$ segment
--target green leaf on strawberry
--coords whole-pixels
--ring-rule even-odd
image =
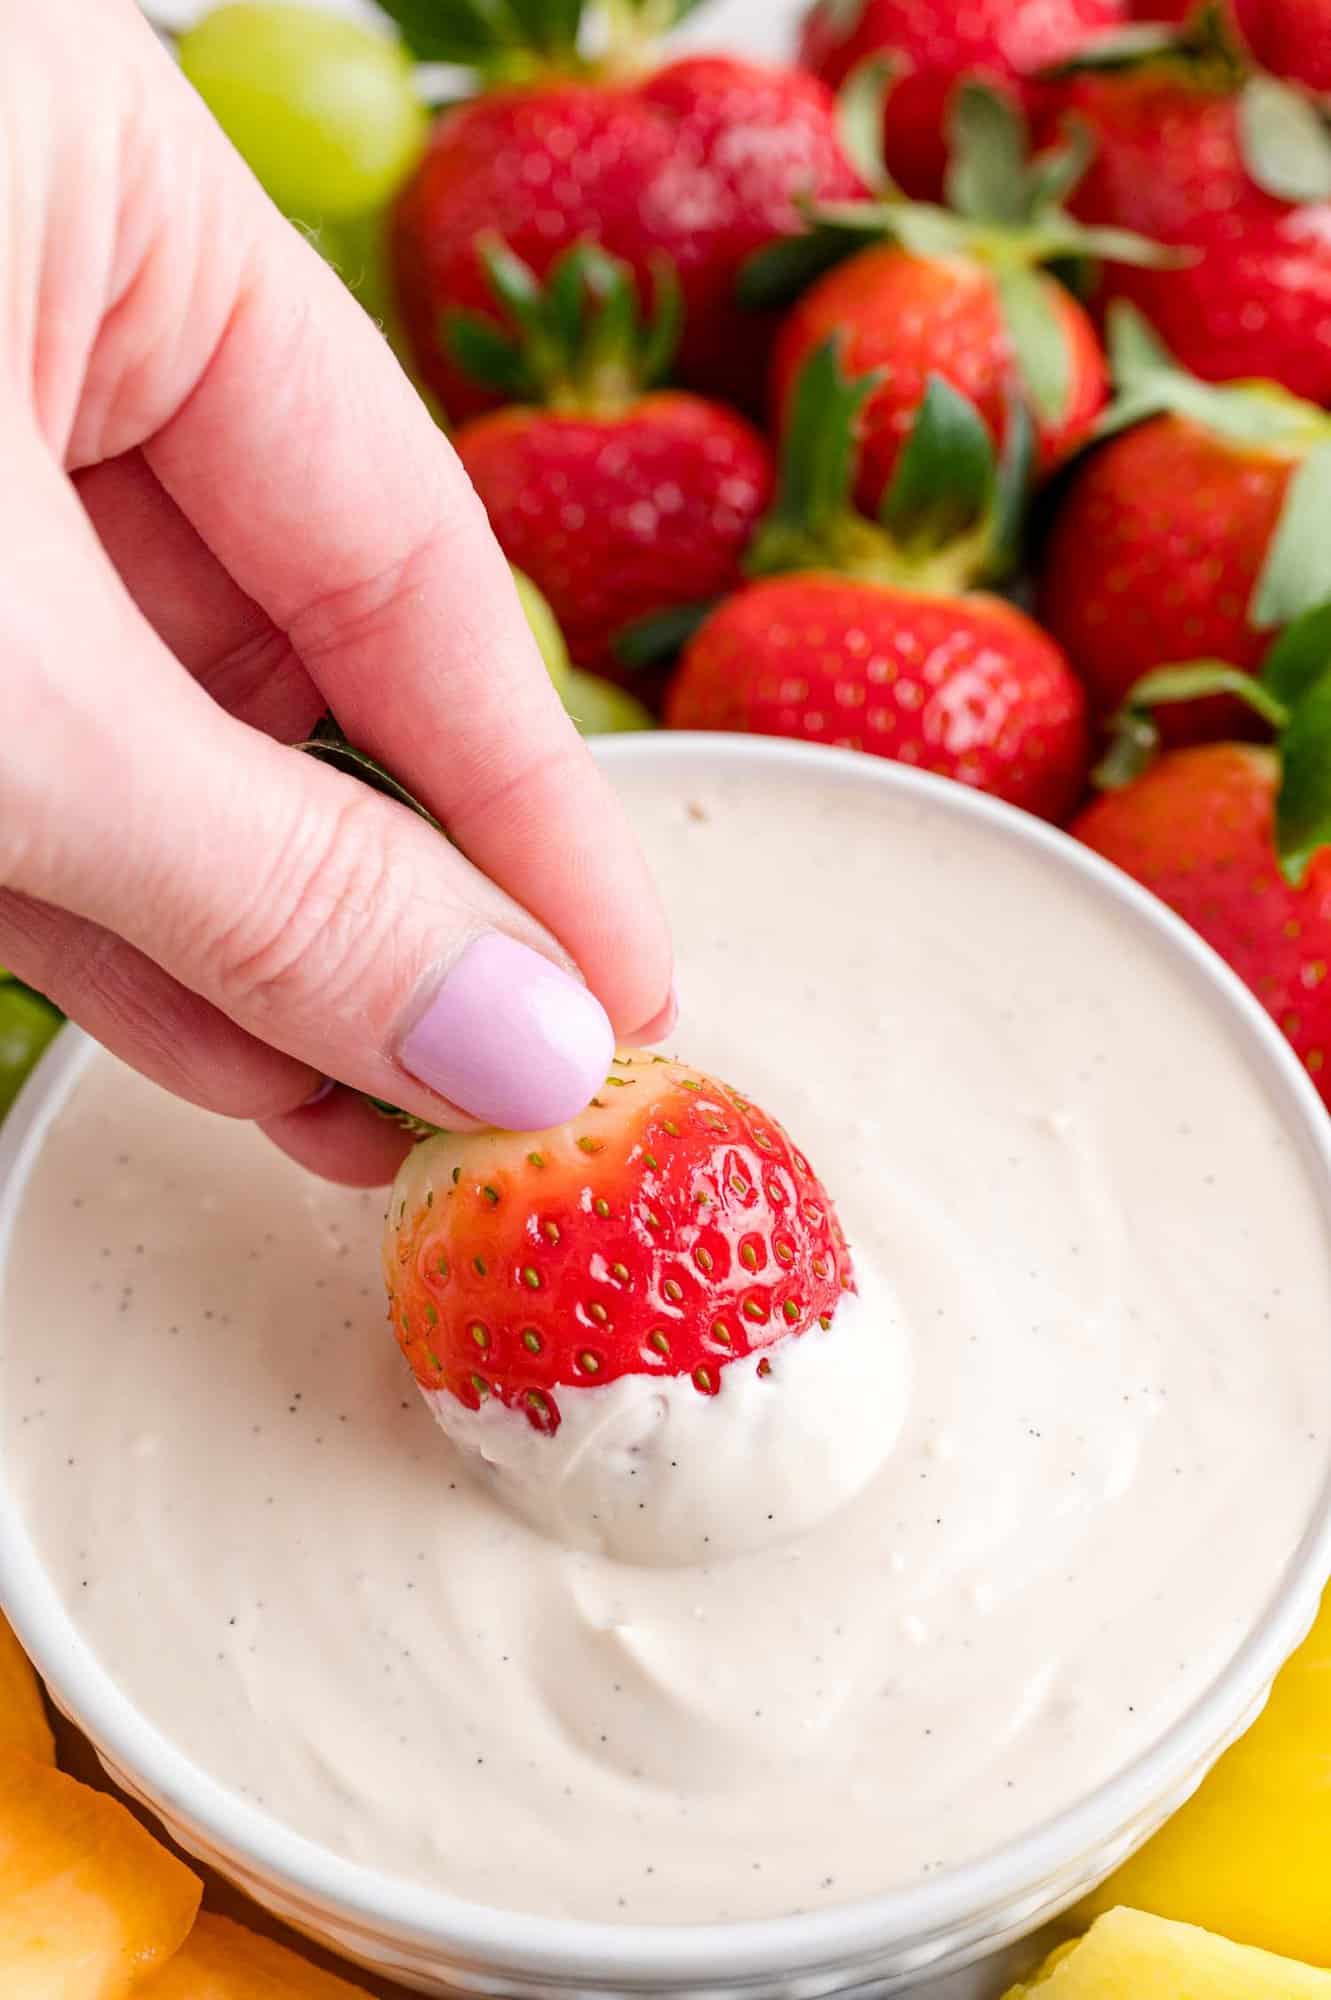
[[[900,64],[889,54],[877,53],[865,58],[851,70],[837,94],[837,127],[843,151],[867,188],[881,199],[896,198],[899,192],[883,160],[882,134],[891,92],[900,74]]]
[[[1277,845],[1283,873],[1295,887],[1302,883],[1314,855],[1331,841],[1331,671],[1316,680],[1292,710],[1280,738],[1282,773],[1276,816]]]
[[[318,723],[311,738],[295,746],[299,750],[357,780],[409,809],[437,830],[443,832],[438,821],[394,776],[367,754],[350,743],[331,714],[327,714]]]
[[[1290,482],[1279,524],[1256,588],[1252,608],[1253,621],[1263,629],[1285,624],[1331,598],[1331,465],[1331,438],[1310,451]]]
[[[667,258],[656,261],[652,304],[644,315],[633,269],[589,240],[575,244],[555,261],[544,281],[495,234],[478,239],[477,250],[506,326],[479,314],[456,312],[447,315],[442,332],[451,359],[476,380],[518,401],[541,403],[565,410],[603,410],[621,407],[668,374],[682,328],[682,296],[677,274]]]
[[[1058,422],[1066,412],[1072,390],[1072,373],[1067,343],[1062,326],[1049,309],[1047,296],[1039,272],[1014,264],[999,269],[998,284],[1004,318],[1023,381],[1037,413],[1048,422]]]
[[[930,379],[913,428],[902,452],[882,506],[882,522],[902,544],[920,538],[929,546],[939,546],[974,526],[992,501],[996,472],[994,451],[989,432],[973,403],[937,375]]]
[[[1120,789],[1141,777],[1160,749],[1160,734],[1153,712],[1163,706],[1221,694],[1240,699],[1272,729],[1281,762],[1281,778],[1276,800],[1275,833],[1281,872],[1293,887],[1301,886],[1314,854],[1331,843],[1331,603],[1327,601],[1298,619],[1272,646],[1257,677],[1222,661],[1197,661],[1162,668],[1143,677],[1112,724],[1110,745],[1094,775],[1101,789]]]
[[[752,577],[823,568],[920,589],[954,590],[1008,573],[1015,562],[1031,468],[1031,425],[1019,403],[1010,413],[1007,442],[1000,460],[984,420],[971,402],[938,374],[930,377],[875,524],[853,506],[861,416],[881,377],[877,370],[850,378],[842,365],[842,338],[833,334],[814,351],[800,373],[784,441],[777,501],[754,537],[745,566]]]
[[[1248,78],[1240,93],[1238,107],[1240,145],[1249,174],[1259,187],[1278,199],[1296,203],[1321,202],[1331,199],[1331,136],[1324,114],[1309,96],[1296,87],[1263,73]]]

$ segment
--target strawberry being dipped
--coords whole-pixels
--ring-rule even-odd
[[[416,1379],[449,1437],[488,1466],[510,1501],[550,1533],[634,1559],[685,1560],[770,1538],[775,1488],[781,1487],[778,1534],[790,1532],[802,1510],[853,1492],[872,1469],[853,1448],[836,1412],[841,1399],[875,1395],[891,1442],[896,1358],[880,1319],[862,1351],[854,1329],[868,1335],[854,1269],[832,1202],[811,1166],[777,1122],[729,1085],[665,1056],[619,1054],[602,1089],[581,1117],[543,1134],[438,1135],[417,1148],[403,1167],[391,1197],[383,1257],[393,1326]],[[801,1499],[796,1464],[802,1459],[811,1490]]]
[[[773,357],[773,403],[779,419],[789,413],[796,381],[812,353],[833,333],[843,334],[846,365],[854,373],[877,369],[881,378],[862,415],[858,501],[870,513],[880,506],[930,376],[940,376],[971,402],[1000,446],[1009,409],[1020,399],[1034,421],[1040,470],[1047,471],[1086,439],[1108,395],[1108,373],[1099,337],[1085,308],[1044,266],[1067,267],[1107,256],[1153,260],[1154,246],[1119,232],[1096,232],[1071,219],[1061,202],[1085,166],[1085,153],[1073,141],[1031,159],[1025,125],[1010,105],[986,88],[968,83],[956,96],[951,123],[950,209],[899,200],[819,207],[809,236],[759,254],[745,270],[741,295],[761,302],[786,297],[812,269],[824,271],[792,306]]]
[[[425,157],[400,198],[393,222],[392,253],[403,315],[421,374],[455,420],[494,401],[451,363],[438,342],[440,321],[451,310],[493,313],[492,289],[475,243],[493,231],[542,276],[562,251],[587,238],[627,261],[645,286],[663,254],[678,270],[686,309],[679,373],[691,387],[753,405],[762,394],[764,329],[742,313],[734,299],[735,278],[744,259],[763,244],[802,227],[799,204],[808,198],[850,199],[861,186],[840,145],[833,95],[803,71],[697,55],[636,75],[615,46],[598,70],[577,53],[582,0],[546,10],[544,33],[524,48],[508,15],[488,46],[477,8],[442,0],[436,10],[400,4],[396,10],[424,58],[470,61],[525,78],[441,114]],[[627,0],[612,15],[628,26],[669,9]]]
[[[1152,674],[1136,688],[1100,777],[1110,788],[1073,823],[1072,833],[1154,892],[1195,928],[1247,983],[1292,1044],[1325,1101],[1331,1106],[1331,712],[1331,609],[1323,606],[1292,626],[1270,651],[1259,678],[1208,660]],[[1275,736],[1274,746],[1222,742],[1174,750],[1149,763],[1159,734],[1154,718],[1168,706],[1206,691],[1244,698]]]
[[[965,78],[982,79],[1029,103],[1034,72],[1070,57],[1089,38],[1120,24],[1125,14],[1123,0],[968,0],[963,6],[952,0],[817,0],[806,15],[801,34],[801,60],[836,89],[860,63],[879,56],[893,64],[893,85],[884,120],[885,162],[894,180],[911,196],[935,200],[942,192],[947,162],[945,134],[954,88]]]
[[[674,606],[720,595],[738,584],[743,553],[771,497],[775,473],[766,443],[747,421],[721,404],[681,391],[645,392],[670,364],[679,319],[674,279],[659,272],[655,316],[643,325],[631,269],[590,243],[576,246],[552,264],[547,285],[493,237],[478,247],[513,331],[505,335],[491,320],[455,313],[443,330],[454,360],[520,402],[462,425],[453,441],[508,557],[531,577],[547,599],[578,664],[601,671],[613,666],[612,642],[622,627]]]
[[[1095,58],[1085,52],[1053,98],[1056,113],[1082,123],[1095,142],[1092,162],[1069,204],[1089,224],[1127,228],[1186,252],[1191,260],[1172,269],[1116,268],[1106,274],[1104,292],[1136,302],[1186,368],[1211,380],[1269,378],[1315,403],[1331,402],[1331,143],[1317,107],[1298,90],[1254,69],[1218,6],[1205,6],[1184,28],[1146,48],[1104,46]]]
[[[937,376],[932,379],[876,523],[850,509],[855,424],[874,379],[847,382],[831,340],[805,366],[787,443],[778,505],[760,532],[749,565],[757,579],[710,614],[688,642],[667,696],[668,725],[792,736],[881,755],[984,789],[1042,816],[1058,819],[1075,804],[1084,783],[1088,751],[1084,693],[1057,645],[1014,605],[964,587],[978,578],[1002,574],[1012,559],[1013,516],[1020,513],[1027,425],[1018,406],[1005,459],[998,460],[976,410]]]
[[[1111,311],[1111,350],[1120,398],[1100,428],[1107,440],[1076,468],[1058,505],[1044,553],[1037,611],[1085,681],[1101,716],[1114,712],[1143,674],[1165,662],[1206,655],[1255,671],[1275,629],[1331,596],[1331,539],[1325,526],[1331,483],[1331,418],[1269,381],[1212,386],[1181,371],[1132,309],[1122,303]],[[1167,742],[1178,743],[1250,731],[1252,718],[1232,701],[1206,700],[1168,708],[1159,718]]]

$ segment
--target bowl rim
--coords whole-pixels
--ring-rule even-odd
[[[1331,1457],[1307,1528],[1248,1636],[1207,1689],[1161,1737],[1114,1777],[1004,1846],[922,1882],[813,1912],[731,1922],[625,1923],[530,1915],[477,1903],[343,1859],[228,1790],[157,1729],[103,1669],[47,1576],[0,1465],[0,1597],[14,1628],[63,1708],[149,1804],[196,1835],[251,1881],[274,1885],[293,1904],[366,1927],[373,1934],[514,1976],[620,1984],[741,1979],[836,1964],[877,1949],[917,1942],[1030,1896],[1076,1859],[1124,1836],[1160,1800],[1181,1797],[1262,1700],[1273,1676],[1306,1633],[1331,1566]],[[804,772],[817,782],[874,786],[955,814],[1048,860],[1155,940],[1231,1024],[1321,1190],[1331,1250],[1331,1120],[1300,1063],[1258,1002],[1208,945],[1151,894],[1067,834],[990,796],[884,759],[781,739],[672,732],[601,739],[592,747],[606,770],[661,765],[681,773],[732,768]],[[96,1049],[90,1038],[73,1028],[63,1031],[27,1083],[0,1134],[0,1287],[27,1179],[45,1134]]]

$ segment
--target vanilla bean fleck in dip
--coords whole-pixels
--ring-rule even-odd
[[[625,1493],[645,1415],[589,1405],[567,1519],[541,1519],[535,1433],[496,1435],[503,1481],[436,1427],[386,1324],[377,1255],[383,1201],[315,1184],[249,1129],[190,1110],[97,1055],[59,1116],[27,1188],[0,1308],[0,1378],[9,1473],[41,1554],[80,1628],[127,1694],[199,1764],[238,1792],[339,1853],[479,1901],[588,1918],[689,1920],[791,1913],[912,1883],[993,1848],[1075,1801],[1149,1747],[1207,1687],[1260,1617],[1317,1503],[1331,1395],[1331,1258],[1318,1189],[1232,1028],[1157,940],[1039,854],[928,797],[774,771],[677,782],[642,764],[617,765],[618,780],[664,886],[679,944],[680,1054],[753,1093],[807,1149],[837,1205],[861,1282],[854,1309],[785,1381],[735,1377],[679,1416],[713,1473],[708,1491]],[[838,1428],[838,1452],[803,1422],[772,1424],[771,1395],[804,1393]],[[701,1509],[728,1516],[720,1555],[678,1559]],[[600,1542],[586,1532],[588,1490],[629,1524]],[[836,1353],[872,1392],[844,1395]]]

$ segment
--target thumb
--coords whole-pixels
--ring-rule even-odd
[[[125,595],[54,468],[44,546],[59,551],[59,605],[41,603],[40,581],[10,622],[18,713],[0,753],[0,870],[6,885],[111,930],[254,1037],[325,1074],[439,1124],[491,1123],[532,1130],[572,1117],[596,1090],[614,1049],[610,1020],[556,939],[416,815],[351,779],[265,737],[224,714],[181,670]],[[563,754],[562,718],[553,711],[551,757]]]

